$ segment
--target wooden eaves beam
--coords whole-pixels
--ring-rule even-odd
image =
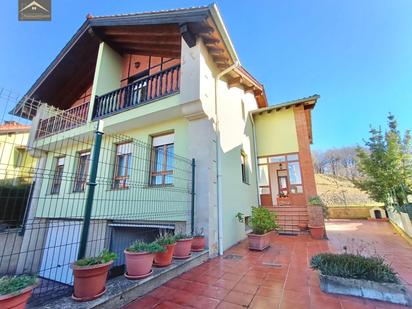
[[[238,77],[234,78],[228,81],[228,84],[229,88],[230,88],[242,85],[243,81],[243,78],[241,77]]]

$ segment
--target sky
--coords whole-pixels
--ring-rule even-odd
[[[314,140],[313,149],[322,150],[330,148],[362,144],[363,139],[368,137],[369,126],[385,126],[387,113],[392,112],[396,117],[402,131],[412,126],[412,0],[352,0],[338,1],[316,0],[253,0],[224,0],[216,1],[243,66],[264,84],[269,103],[271,105],[316,94],[321,96],[313,113],[313,130]],[[17,0],[3,1],[0,13],[0,89],[5,88],[21,95],[26,92],[84,21],[87,14],[104,15],[207,5],[209,1],[163,0],[52,0],[52,22],[18,22],[17,17]]]

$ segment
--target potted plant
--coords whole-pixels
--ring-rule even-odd
[[[248,235],[249,247],[250,250],[257,250],[261,251],[270,246],[270,234],[274,229],[278,228],[276,221],[276,214],[270,211],[264,207],[252,207],[252,214],[249,220],[249,226],[252,228],[252,232],[247,234]],[[240,217],[243,222],[243,217],[238,214],[237,217],[240,221]]]
[[[175,237],[171,234],[167,233],[163,233],[165,234],[160,235],[156,240],[157,243],[165,248],[165,252],[158,252],[155,254],[154,261],[154,265],[158,267],[164,267],[169,266],[172,262],[173,255],[175,246],[176,246],[176,241]]]
[[[309,203],[308,212],[308,225],[311,236],[315,239],[323,239],[325,235],[324,217],[328,216],[327,215],[327,209],[321,198],[318,196],[314,196],[309,198],[308,205]]]
[[[79,260],[73,263],[72,266],[74,277],[74,291],[72,298],[77,301],[87,301],[95,299],[104,294],[106,290],[105,286],[109,270],[113,262],[117,258],[116,254],[105,249],[97,256],[93,257],[87,257]]]
[[[191,255],[191,247],[193,238],[192,235],[179,233],[175,235],[176,241],[176,245],[173,257],[177,259],[186,259],[190,257]]]
[[[308,227],[307,223],[298,223],[298,227],[300,231],[306,231]]]
[[[151,275],[153,271],[152,268],[154,257],[156,253],[167,251],[164,247],[155,242],[149,243],[145,243],[141,241],[135,241],[131,246],[124,250],[126,261],[126,270],[125,277],[132,280],[145,278]]]
[[[38,284],[38,280],[36,276],[28,275],[21,275],[19,276],[12,276],[14,277],[5,276],[0,278],[0,308],[7,308],[24,309],[32,293],[32,291],[36,286]]]
[[[290,200],[287,194],[281,191],[282,192],[279,192],[277,199],[277,204],[280,205],[290,205]]]
[[[203,230],[203,228],[200,230],[195,231],[194,236],[193,234],[193,239],[191,247],[191,251],[196,252],[200,252],[204,250],[205,246],[205,238]]]

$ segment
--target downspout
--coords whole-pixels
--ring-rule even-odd
[[[253,116],[253,113],[250,113],[251,123],[252,123],[253,139],[254,159],[255,171],[255,177],[257,192],[257,200],[259,204],[258,206],[262,205],[261,204],[261,201],[259,191],[259,174],[257,146],[256,137],[256,131],[255,124]]]
[[[222,197],[221,193],[222,189],[221,170],[220,147],[219,121],[218,112],[218,82],[220,78],[241,65],[236,59],[235,63],[216,75],[215,82],[215,119],[216,127],[215,131],[216,137],[216,170],[217,182],[216,195],[217,199],[216,203],[218,215],[218,254],[223,256],[223,220],[222,201]]]

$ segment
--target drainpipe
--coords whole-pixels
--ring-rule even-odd
[[[217,74],[215,81],[215,116],[216,130],[215,128],[216,136],[216,164],[217,186],[216,191],[217,201],[216,201],[218,216],[218,254],[223,256],[223,222],[222,199],[221,193],[222,189],[221,170],[220,147],[219,119],[218,114],[218,83],[219,79],[231,71],[240,66],[239,60],[236,60],[234,64]]]
[[[261,203],[259,191],[259,176],[258,163],[258,159],[256,136],[256,131],[255,124],[253,116],[253,113],[250,113],[251,123],[252,123],[253,139],[254,159],[255,171],[255,177],[257,192],[257,200],[259,204],[260,207]]]

